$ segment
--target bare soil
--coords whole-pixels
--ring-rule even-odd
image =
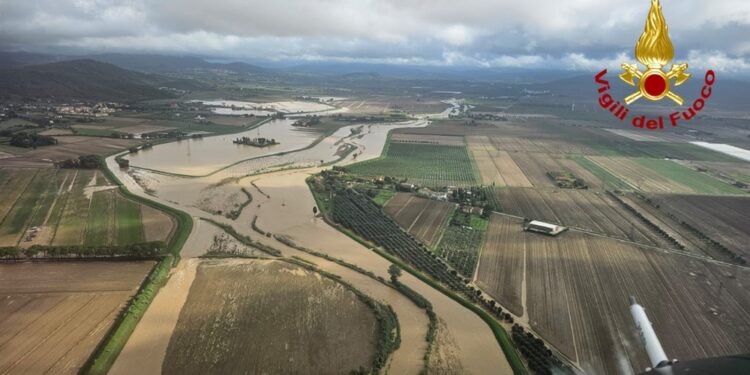
[[[36,263],[0,264],[0,356],[0,373],[9,374],[48,373],[61,374],[75,374],[96,348],[129,298],[134,294],[154,263],[150,262],[91,262],[67,263]]]

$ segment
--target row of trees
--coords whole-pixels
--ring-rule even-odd
[[[13,146],[27,148],[35,148],[39,146],[53,145],[57,144],[57,140],[54,137],[42,135],[35,133],[20,132],[13,134],[9,142]]]
[[[79,258],[100,257],[126,256],[137,257],[156,257],[164,254],[167,245],[161,241],[148,242],[125,245],[103,245],[97,246],[79,245],[57,246],[49,246],[35,245],[25,249],[14,247],[0,247],[0,259],[43,258],[64,258],[75,257]]]
[[[103,165],[104,161],[102,157],[98,155],[85,155],[78,158],[74,158],[68,159],[62,161],[56,162],[56,166],[60,168],[75,169],[97,169]]]

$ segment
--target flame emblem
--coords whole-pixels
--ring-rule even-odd
[[[644,30],[635,47],[635,56],[638,61],[647,68],[643,73],[636,64],[622,63],[623,73],[619,75],[623,81],[632,86],[636,86],[634,79],[638,79],[638,91],[623,99],[627,105],[641,98],[657,101],[667,97],[679,105],[684,103],[684,99],[670,90],[671,80],[675,79],[674,86],[679,86],[690,78],[691,74],[685,72],[688,67],[688,63],[673,64],[667,73],[663,69],[674,57],[674,48],[669,36],[667,23],[663,15],[659,0],[651,0],[651,5]]]

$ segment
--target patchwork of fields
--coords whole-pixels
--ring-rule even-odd
[[[645,192],[672,193],[720,194],[745,194],[745,192],[737,188],[712,177],[668,160],[656,159],[609,157],[592,156],[588,158],[612,175],[614,175],[632,187]]]
[[[487,185],[508,186],[531,187],[532,185],[528,178],[506,151],[500,151],[491,144],[487,136],[473,136],[467,137],[469,144],[469,148],[476,163],[482,179],[482,183]]]
[[[352,292],[340,284],[303,268],[280,261],[212,260],[201,262],[168,347],[162,370],[166,374],[247,373],[342,373],[371,368],[376,350],[378,324],[374,312]]]
[[[4,193],[0,198],[0,246],[63,245],[119,245],[153,241],[165,241],[170,235],[174,225],[170,217],[159,211],[124,198],[97,170],[43,169],[0,169],[0,188]]]
[[[155,262],[93,262],[77,263],[65,262],[61,263],[38,263],[0,264],[0,347],[0,374],[77,374],[80,368],[99,344],[128,300],[133,296]]]
[[[522,313],[536,331],[589,373],[595,374],[628,372],[648,366],[648,361],[630,317],[628,299],[632,294],[648,309],[649,317],[667,353],[682,360],[740,353],[750,345],[750,316],[745,309],[750,301],[750,292],[743,286],[750,282],[750,274],[747,270],[716,265],[691,258],[644,249],[625,243],[569,231],[558,237],[549,237],[522,231],[521,220],[492,215],[488,239],[483,249],[479,269],[478,282],[481,287],[514,313]]]

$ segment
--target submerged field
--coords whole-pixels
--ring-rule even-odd
[[[66,263],[40,263],[0,264],[0,347],[0,374],[77,374],[80,368],[93,352],[131,296],[135,293],[155,262],[98,262]]]
[[[13,246],[28,247],[32,245],[119,245],[153,241],[165,241],[170,235],[174,225],[170,217],[161,212],[125,198],[97,170],[53,169],[49,168],[33,169],[7,169],[0,169],[0,187],[4,194],[0,195],[0,246]]]
[[[227,261],[204,261],[198,266],[197,273],[169,344],[162,369],[164,374],[247,373],[301,373],[320,374],[343,373],[371,368],[376,348],[378,323],[372,310],[353,293],[340,284],[298,266],[280,261],[262,261],[231,260]]]

